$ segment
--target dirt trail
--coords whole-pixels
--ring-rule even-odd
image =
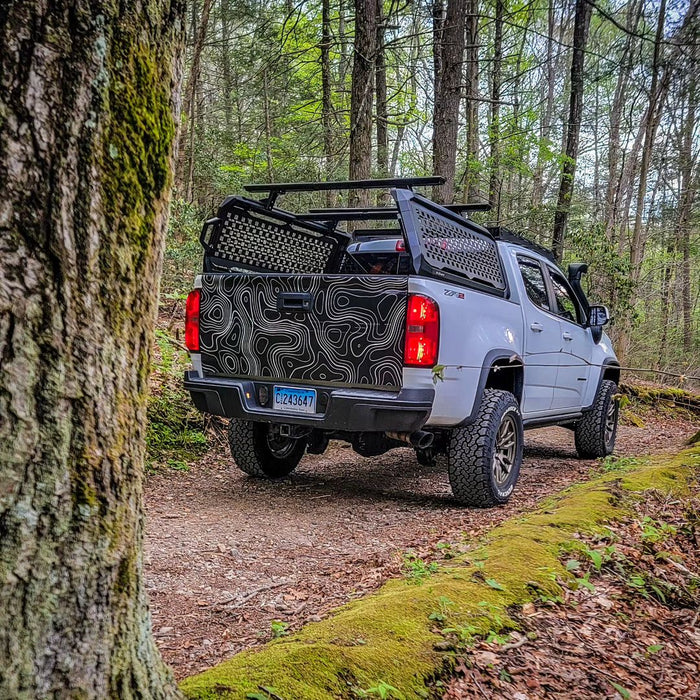
[[[294,474],[280,482],[256,481],[230,468],[230,458],[222,445],[188,473],[171,472],[150,477],[146,486],[146,574],[156,634],[164,657],[180,678],[211,666],[241,650],[258,645],[271,637],[271,620],[288,622],[291,629],[321,616],[341,604],[378,587],[386,578],[400,574],[402,554],[410,549],[426,559],[441,559],[445,551],[437,543],[472,538],[517,513],[532,508],[539,500],[573,482],[583,480],[597,462],[576,460],[572,433],[560,427],[526,432],[526,453],[519,483],[509,506],[484,511],[459,507],[452,501],[444,462],[432,468],[419,467],[410,449],[398,449],[374,459],[365,459],[336,443],[323,456],[307,456]],[[678,449],[694,426],[676,417],[649,423],[645,429],[621,426],[616,453],[625,456]]]

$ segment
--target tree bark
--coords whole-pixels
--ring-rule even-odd
[[[619,197],[620,193],[617,184],[620,180],[618,174],[622,153],[620,137],[623,112],[627,99],[627,92],[633,65],[633,52],[634,44],[632,33],[636,33],[641,13],[642,3],[633,3],[628,12],[626,25],[629,32],[623,51],[620,69],[618,75],[609,120],[610,124],[608,146],[608,175],[605,199],[606,236],[609,241],[613,242],[618,222]]]
[[[196,99],[201,63],[201,57],[207,32],[212,0],[203,0],[202,12],[196,32],[194,41],[191,68],[185,91],[183,102],[183,111],[187,119],[186,123],[181,125],[178,149],[182,160],[187,153],[187,173],[181,175],[181,179],[185,181],[185,198],[191,202],[193,198],[194,176],[194,160],[197,107]]]
[[[694,177],[696,165],[693,149],[693,139],[697,124],[697,81],[696,72],[699,65],[691,63],[688,77],[686,114],[682,126],[680,154],[680,194],[678,210],[677,235],[678,245],[682,258],[680,274],[681,286],[683,329],[683,349],[686,354],[691,353],[693,337],[691,286],[691,219],[698,183]]]
[[[466,139],[467,161],[464,188],[466,201],[477,201],[480,195],[479,188],[479,83],[479,13],[478,0],[466,0],[466,28],[466,48],[465,52],[466,74],[466,122],[467,134]]]
[[[383,0],[377,0],[377,29],[375,75],[376,103],[376,156],[378,177],[387,177],[389,168],[388,141],[388,108],[387,87],[386,60],[384,43],[386,19],[383,12]]]
[[[632,281],[636,286],[640,277],[644,245],[642,228],[644,208],[644,202],[647,192],[647,182],[653,146],[658,126],[661,116],[661,103],[665,96],[666,91],[661,89],[661,83],[659,79],[661,50],[666,14],[666,0],[661,0],[655,40],[652,70],[652,79],[649,100],[649,117],[646,121],[645,125],[636,202],[636,207],[630,252],[630,268]]]
[[[561,177],[552,241],[552,250],[557,261],[561,261],[563,256],[564,238],[573,191],[581,121],[583,112],[584,66],[584,57],[593,6],[586,0],[577,0],[576,4],[571,72],[570,102],[565,154]]]
[[[331,46],[331,27],[330,0],[322,0],[322,26],[320,51],[321,55],[322,99],[322,120],[325,168],[325,178],[329,181],[334,179],[335,164],[334,151],[335,147],[332,122],[333,118],[332,89],[331,64],[330,54]],[[325,196],[327,208],[334,206],[335,192],[328,191]]]
[[[72,1],[61,6],[26,0],[0,9],[0,191],[0,424],[0,698],[177,698],[175,683],[161,661],[153,639],[142,575],[143,510],[142,499],[146,389],[171,175],[180,50],[184,3],[179,0],[137,0],[127,3]]]
[[[489,201],[495,214],[496,223],[500,222],[500,120],[501,80],[503,53],[503,34],[504,0],[496,0],[496,8],[494,24],[494,46],[491,79],[491,119],[489,127],[490,161]]]
[[[545,64],[546,68],[546,78],[541,85],[541,92],[545,95],[544,99],[545,107],[544,112],[540,119],[539,128],[539,143],[536,166],[533,176],[533,190],[532,201],[533,209],[538,209],[542,204],[544,196],[544,164],[546,153],[549,148],[554,101],[555,77],[554,52],[555,11],[554,0],[549,0],[548,7],[548,23],[547,44]]]
[[[351,180],[369,178],[371,174],[372,152],[372,121],[373,109],[374,67],[376,54],[377,12],[377,0],[355,0],[355,36],[351,94],[351,126],[349,156],[349,175]],[[350,195],[351,205],[366,205],[370,202],[366,191],[352,191]]]
[[[434,26],[434,36],[438,41],[433,48],[435,58],[435,89],[433,119],[433,172],[446,178],[444,184],[433,189],[433,198],[440,203],[451,203],[454,197],[459,111],[464,71],[465,29],[466,15],[463,5],[463,0],[448,0],[445,15],[440,27]],[[434,22],[439,21],[434,14]]]

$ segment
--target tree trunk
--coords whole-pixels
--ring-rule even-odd
[[[330,0],[322,0],[322,32],[320,49],[321,55],[322,99],[322,120],[325,167],[325,176],[328,181],[333,180],[335,168],[333,128],[332,124],[333,114],[330,53],[331,45],[331,31]],[[334,206],[335,192],[327,191],[325,198],[327,207]]]
[[[647,182],[655,136],[661,116],[661,103],[665,96],[665,92],[660,89],[661,84],[659,78],[661,50],[666,13],[666,0],[661,0],[655,40],[652,70],[652,79],[649,100],[649,117],[646,121],[645,126],[636,203],[636,207],[630,252],[630,268],[632,281],[636,285],[640,278],[644,244],[642,237],[642,228],[644,208],[644,202],[647,192]]]
[[[533,192],[532,201],[533,209],[538,209],[542,204],[544,196],[544,164],[546,152],[549,148],[552,118],[554,106],[555,70],[553,49],[554,45],[555,15],[554,0],[549,0],[548,7],[548,27],[546,57],[545,61],[546,69],[546,78],[541,85],[541,92],[546,95],[544,99],[545,105],[544,114],[540,117],[539,136],[539,143],[536,166],[533,176]],[[532,227],[536,228],[535,220]]]
[[[576,5],[571,73],[570,102],[565,154],[562,170],[552,242],[552,250],[557,260],[561,261],[563,256],[564,238],[572,197],[578,150],[580,129],[583,110],[583,82],[584,57],[593,6],[586,0],[577,0]]]
[[[350,180],[366,179],[371,177],[373,93],[374,65],[376,54],[377,10],[377,0],[355,0],[355,37],[351,95],[351,126],[349,156],[349,170]],[[352,191],[350,195],[351,205],[366,205],[370,202],[366,191]]]
[[[494,29],[494,44],[491,80],[491,119],[489,127],[490,159],[489,201],[495,214],[496,223],[500,223],[500,120],[501,80],[503,53],[503,34],[504,0],[496,0],[496,7]]]
[[[196,125],[196,98],[201,62],[201,57],[207,32],[212,0],[203,0],[202,12],[196,33],[193,47],[192,64],[183,100],[183,112],[187,118],[186,124],[180,126],[179,151],[182,158],[187,152],[187,177],[182,177],[185,181],[185,198],[191,202],[193,198],[194,174],[194,160]]]
[[[464,188],[466,201],[477,201],[480,195],[479,189],[479,95],[479,15],[478,0],[467,0],[465,9],[466,15],[466,51],[465,55],[466,71],[466,122],[467,134],[466,138],[467,162]]]
[[[632,5],[628,11],[627,24],[628,34],[622,56],[621,65],[618,75],[609,119],[610,123],[608,145],[608,175],[605,199],[606,236],[609,241],[613,241],[618,222],[619,178],[618,173],[622,153],[620,135],[623,110],[627,101],[627,90],[633,66],[634,48],[632,33],[636,32],[640,17],[642,6],[642,2]]]
[[[435,62],[435,68],[439,71],[434,78],[436,87],[434,100],[433,123],[433,173],[445,177],[445,183],[433,189],[433,198],[440,203],[451,203],[454,196],[459,110],[462,87],[465,41],[465,26],[466,16],[463,6],[463,0],[448,0],[445,16],[440,31],[434,31],[434,35],[439,41],[433,48],[434,54],[440,57]]]
[[[220,0],[221,26],[221,57],[222,65],[224,117],[227,135],[230,140],[232,129],[233,131],[231,96],[233,92],[233,83],[231,71],[231,32],[230,19],[231,13],[230,0]]]
[[[683,330],[683,350],[687,355],[691,352],[693,336],[692,319],[691,284],[691,217],[698,183],[694,181],[694,170],[695,164],[693,149],[693,139],[697,123],[697,91],[696,64],[689,69],[689,83],[687,89],[687,111],[682,125],[681,146],[679,155],[680,165],[680,198],[678,210],[677,235],[678,245],[682,258],[680,275],[681,283]]]
[[[378,177],[387,177],[389,168],[388,156],[388,115],[386,61],[384,41],[386,19],[383,12],[383,0],[377,0],[377,29],[375,75],[376,103],[376,139],[377,143],[376,154]]]
[[[0,458],[0,698],[162,698],[179,696],[153,641],[142,575],[143,510],[142,499],[146,389],[170,183],[175,129],[173,96],[177,91],[184,3],[158,0],[115,3],[72,0],[58,12],[51,3],[15,2],[0,11],[0,191]]]

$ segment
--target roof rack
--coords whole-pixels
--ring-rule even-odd
[[[262,201],[268,207],[274,206],[277,198],[281,195],[292,192],[312,192],[336,190],[383,189],[396,187],[406,189],[417,187],[438,186],[444,184],[445,178],[441,176],[424,177],[391,178],[375,179],[321,182],[273,183],[265,183],[245,185],[244,190],[253,193],[269,193]]]
[[[347,181],[313,182],[281,183],[253,184],[245,185],[244,189],[249,192],[275,192],[279,193],[325,191],[334,190],[369,189],[378,189],[395,187],[408,189],[421,186],[434,186],[444,184],[445,178],[441,176],[432,176],[428,177],[390,178]]]
[[[342,221],[351,220],[355,221],[378,220],[390,220],[396,218],[398,214],[398,209],[391,207],[363,207],[353,208],[342,208],[310,209],[308,213],[301,213],[296,216],[307,221]],[[461,203],[463,204],[440,205],[444,208],[454,213],[461,213],[471,211],[488,211],[492,207],[487,203]]]
[[[493,227],[487,227],[492,236],[496,239],[514,243],[538,253],[558,266],[556,259],[551,251],[528,238],[509,229],[501,226],[495,226]]]

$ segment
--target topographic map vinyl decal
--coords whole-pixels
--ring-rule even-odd
[[[337,384],[398,389],[401,385],[408,281],[406,277],[393,276],[275,275],[206,274],[202,276],[200,320],[200,343],[204,375]],[[311,294],[312,306],[308,313],[278,311],[278,296],[285,292]]]

